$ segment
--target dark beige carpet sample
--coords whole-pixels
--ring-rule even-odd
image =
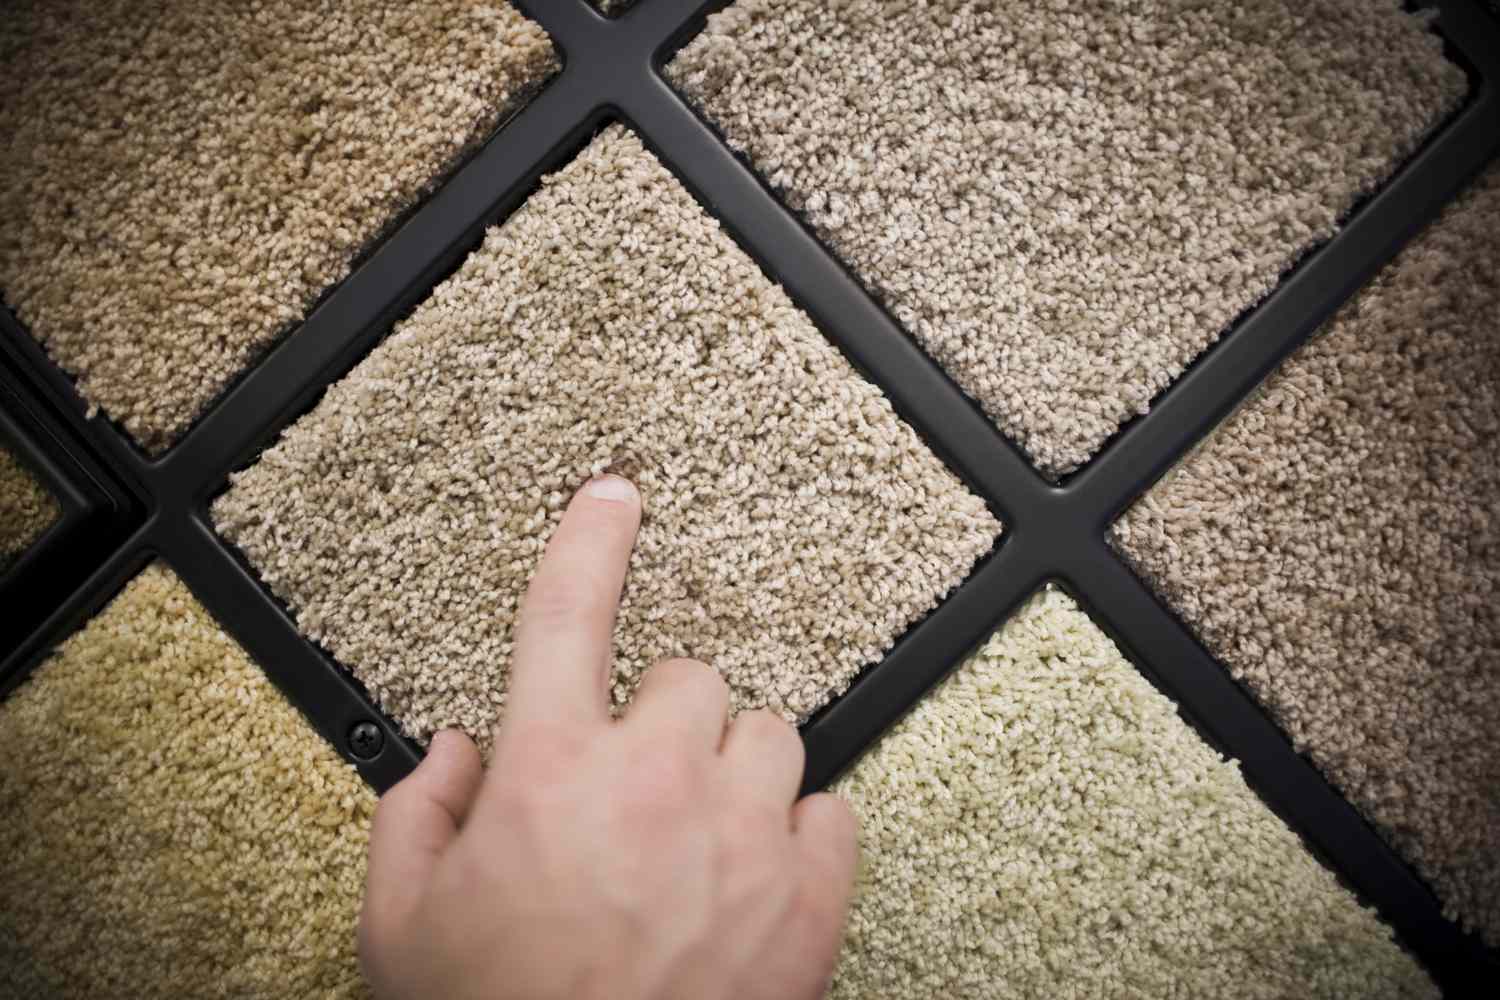
[[[1449,914],[1500,945],[1500,595],[1500,169],[1493,168],[1211,437],[1120,520],[1114,541],[1237,677],[1264,702],[1292,737],[1435,887]]]
[[[691,655],[712,663],[730,683],[735,708],[766,707],[801,720],[840,691],[961,580],[995,541],[1000,525],[811,323],[629,131],[613,125],[554,176],[402,324],[213,503],[214,522],[293,611],[301,628],[353,671],[412,736],[425,740],[440,727],[459,725],[485,745],[503,704],[513,616],[531,573],[569,496],[590,476],[610,469],[631,477],[644,494],[645,515],[618,621],[613,698],[623,704],[644,669],[662,656]]]
[[[374,796],[166,568],[150,567],[0,705],[0,982],[0,997],[21,1000],[62,997],[355,997],[368,995],[357,968],[354,938]]]
[[[0,292],[60,365],[78,378],[81,392],[153,452],[164,448],[327,289],[346,275],[354,258],[438,179],[465,148],[488,135],[506,108],[555,69],[558,61],[544,33],[503,0],[329,0],[202,4],[181,0],[24,0],[7,4],[0,22],[0,142],[8,151],[0,188]]]
[[[1218,757],[1065,594],[1050,590],[1037,596],[874,746],[834,787],[861,819],[862,862],[843,952],[830,996],[835,1000],[1009,1000],[1013,998],[1197,998],[1282,1000],[1435,997],[1438,992],[1372,912],[1363,908],[1248,788],[1236,764]]]
[[[60,515],[60,508],[52,495],[10,449],[0,442],[0,572],[4,571],[41,537]]]
[[[1275,0],[1246,4],[1174,0],[1101,0],[1062,4],[977,0],[889,3],[878,0],[740,0],[718,14],[667,68],[671,79],[889,308],[932,356],[1048,474],[1079,468],[1130,417],[1140,412],[1243,311],[1272,290],[1284,270],[1335,230],[1342,215],[1391,173],[1465,93],[1465,75],[1442,57],[1439,39],[1398,0]]]

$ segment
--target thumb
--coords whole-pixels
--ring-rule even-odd
[[[412,773],[383,795],[377,807],[371,831],[367,888],[364,908],[366,921],[377,925],[407,911],[419,898],[436,863],[459,833],[482,781],[483,769],[479,752],[469,737],[453,729],[436,734],[425,758]]]

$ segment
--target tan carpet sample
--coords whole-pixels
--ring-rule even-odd
[[[0,571],[4,570],[24,553],[56,520],[61,513],[57,502],[36,477],[4,444],[0,442]]]
[[[1492,168],[1199,448],[1121,519],[1114,541],[1232,672],[1266,704],[1293,739],[1433,885],[1450,915],[1500,945],[1500,645],[1500,168]]]
[[[458,724],[485,745],[503,703],[513,615],[540,553],[570,494],[592,474],[611,469],[634,479],[645,497],[645,514],[616,633],[614,698],[623,704],[643,669],[662,656],[692,655],[716,665],[732,687],[735,708],[770,706],[792,720],[803,718],[835,695],[960,581],[995,541],[1000,524],[897,417],[879,390],[861,377],[629,131],[612,125],[509,219],[383,343],[213,504],[215,522],[294,612],[301,627],[355,673],[412,736],[425,740],[438,728]]]
[[[354,928],[362,893],[373,793],[283,698],[168,570],[151,566],[0,706],[0,948],[0,997],[342,997],[366,995],[354,952]]]
[[[1192,731],[1065,594],[1040,593],[975,656],[916,707],[834,786],[860,816],[863,856],[854,905],[831,998],[1140,998],[1401,998],[1439,995],[1422,971],[1392,942],[1389,930],[1355,901],[1247,787],[1235,763],[1223,760]]]
[[[252,4],[202,4],[182,0],[26,0],[8,5],[0,22],[0,143],[10,152],[0,182],[0,292],[58,362],[78,378],[81,392],[153,452],[164,448],[329,287],[347,275],[353,260],[469,146],[487,136],[507,107],[554,70],[558,62],[546,35],[503,0],[447,0],[412,5],[396,0],[269,0]]]
[[[1269,292],[1287,267],[1330,234],[1359,197],[1377,186],[1462,97],[1466,79],[1441,53],[1440,40],[1395,0],[1273,0],[1252,4],[1204,3],[1199,0],[1113,0],[1041,5],[1021,0],[890,3],[873,0],[740,0],[718,14],[669,66],[669,75],[993,419],[1050,475],[1081,466],[1124,421],[1140,412],[1243,311]]]

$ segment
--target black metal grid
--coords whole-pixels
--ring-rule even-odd
[[[85,453],[56,409],[31,389],[8,352],[0,351],[0,441],[18,457],[58,503],[58,518],[14,561],[0,572],[0,663],[40,638],[39,624],[68,600],[90,572],[119,543],[143,511],[102,466]],[[0,671],[0,696],[7,690],[7,675]]]
[[[506,216],[609,120],[626,123],[863,373],[883,388],[899,413],[1007,523],[1003,542],[937,610],[907,633],[883,661],[804,727],[808,789],[824,786],[1040,588],[1050,582],[1064,586],[1208,741],[1239,761],[1249,784],[1367,904],[1374,905],[1451,996],[1478,995],[1500,969],[1500,957],[1443,919],[1436,898],[1173,615],[1111,551],[1105,538],[1111,521],[1235,407],[1500,151],[1500,24],[1471,0],[1440,0],[1440,27],[1453,55],[1469,69],[1474,90],[1471,101],[1388,185],[1154,403],[1152,413],[1127,425],[1082,471],[1058,484],[1044,479],[661,76],[660,65],[727,0],[643,0],[614,16],[603,16],[585,0],[514,0],[548,31],[564,55],[565,68],[321,302],[314,312],[238,382],[164,456],[146,457],[111,421],[90,418],[73,385],[7,311],[0,311],[0,388],[51,407],[57,427],[33,448],[42,467],[82,469],[50,482],[73,505],[77,483],[106,484],[111,469],[129,491],[108,490],[111,530],[66,549],[39,546],[28,564],[77,567],[79,578],[42,601],[23,638],[0,647],[0,695],[21,680],[55,642],[95,612],[150,560],[163,559],[319,730],[381,791],[406,774],[420,755],[344,670],[299,634],[291,617],[211,528],[207,506],[232,471],[245,465],[369,350],[477,244],[484,229]],[[368,760],[352,751],[349,732],[366,720],[380,729],[385,745]]]

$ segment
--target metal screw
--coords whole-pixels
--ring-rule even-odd
[[[348,735],[348,743],[350,751],[355,758],[364,761],[372,760],[381,753],[385,740],[384,734],[373,721],[361,721],[352,726]]]

